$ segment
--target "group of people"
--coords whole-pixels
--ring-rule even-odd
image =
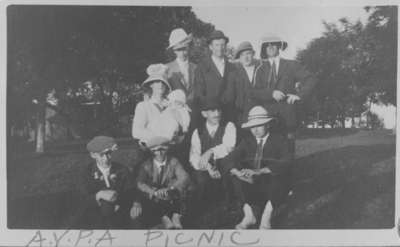
[[[208,39],[210,55],[196,65],[189,60],[189,52],[192,35],[179,28],[171,31],[168,48],[177,56],[175,60],[166,64],[152,64],[147,69],[148,78],[142,83],[144,99],[136,105],[132,126],[132,136],[144,159],[139,162],[137,171],[111,161],[111,153],[118,147],[113,137],[97,136],[86,145],[94,161],[84,173],[84,191],[91,205],[90,210],[98,212],[97,220],[102,227],[117,227],[183,229],[182,219],[188,214],[199,215],[217,201],[233,205],[243,211],[243,219],[235,225],[236,230],[256,227],[262,229],[270,229],[273,212],[284,206],[291,189],[291,169],[295,152],[295,135],[298,122],[298,106],[308,98],[316,82],[314,76],[305,70],[298,62],[281,58],[278,54],[287,47],[287,42],[278,37],[272,35],[261,38],[260,60],[255,59],[255,52],[250,42],[243,42],[236,48],[233,63],[226,58],[226,49],[229,38],[221,31],[213,31]]]

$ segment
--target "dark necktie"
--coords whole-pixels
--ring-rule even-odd
[[[273,88],[275,87],[276,82],[277,78],[276,71],[276,66],[275,61],[273,61],[270,69],[269,82],[270,87]]]
[[[160,187],[162,184],[162,182],[165,170],[165,165],[161,165],[163,166],[160,166],[159,176],[158,183]]]
[[[255,157],[254,163],[255,167],[255,169],[259,169],[261,166],[261,162],[263,154],[263,143],[262,139],[259,139],[257,143],[257,147]]]

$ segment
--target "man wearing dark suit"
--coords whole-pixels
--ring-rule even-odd
[[[195,71],[194,86],[195,100],[195,104],[199,106],[203,104],[207,99],[212,98],[220,99],[222,106],[222,112],[223,118],[227,121],[234,121],[235,117],[234,115],[233,102],[234,96],[229,94],[230,90],[227,90],[229,84],[233,83],[236,76],[236,69],[234,65],[228,61],[225,55],[226,50],[226,46],[229,41],[228,37],[226,37],[222,31],[214,31],[210,36],[208,42],[211,52],[211,56],[207,56],[204,60],[199,63]],[[198,119],[201,119],[200,112],[197,112]]]
[[[255,52],[250,42],[245,41],[240,44],[237,49],[234,56],[239,62],[235,63],[237,70],[237,76],[234,84],[229,84],[229,90],[233,90],[235,92],[228,95],[234,95],[235,97],[234,101],[237,112],[237,118],[236,122],[239,127],[247,119],[247,115],[249,111],[255,104],[254,100],[249,96],[249,90],[254,88],[255,86],[254,80],[256,72],[261,65],[260,61],[255,59],[254,56]]]
[[[188,50],[189,52],[189,45],[192,40],[192,34],[188,34],[181,28],[177,28],[172,31],[169,38],[169,45],[167,49],[173,51],[176,57],[176,59],[166,64],[168,68],[167,75],[167,80],[171,86],[171,90],[181,89],[185,92],[188,106],[191,108],[191,122],[189,128],[189,133],[185,137],[181,143],[172,147],[172,152],[179,160],[185,168],[189,168],[189,157],[190,135],[195,128],[195,124],[198,120],[196,118],[196,113],[199,111],[193,103],[194,97],[194,76],[196,65],[189,61]]]
[[[281,130],[289,139],[289,147],[290,151],[294,156],[295,150],[295,133],[299,122],[296,115],[296,111],[299,103],[304,102],[309,96],[316,83],[315,77],[307,71],[296,61],[280,58],[279,54],[280,50],[284,50],[287,46],[287,42],[278,37],[272,36],[262,37],[261,58],[264,59],[262,66],[258,69],[255,78],[255,89],[250,91],[251,97],[255,99],[256,103],[261,105],[279,118]]]
[[[234,190],[240,204],[243,208],[244,213],[244,217],[240,223],[236,225],[236,229],[245,229],[258,222],[254,213],[254,208],[265,208],[261,218],[260,229],[270,229],[271,225],[270,221],[273,210],[283,204],[287,197],[289,190],[289,184],[288,173],[291,162],[291,156],[288,150],[287,138],[279,134],[269,131],[270,123],[275,120],[262,106],[255,106],[250,110],[247,122],[242,124],[242,128],[250,129],[251,135],[245,136],[239,144],[228,156],[224,161],[231,165],[230,172],[233,176],[232,180]]]

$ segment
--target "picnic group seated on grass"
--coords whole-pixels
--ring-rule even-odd
[[[291,193],[291,174],[295,153],[295,141],[300,105],[308,98],[316,82],[314,76],[305,70],[298,62],[281,58],[278,53],[287,47],[287,42],[272,34],[261,39],[261,60],[255,60],[255,52],[251,43],[246,41],[240,44],[235,51],[233,63],[224,56],[229,38],[221,31],[213,31],[208,40],[210,55],[197,64],[192,63],[188,58],[192,36],[179,27],[171,32],[167,49],[175,54],[176,59],[165,65],[160,63],[149,65],[147,69],[148,78],[142,83],[144,98],[136,106],[132,124],[132,135],[137,150],[143,158],[138,164],[119,164],[111,161],[112,152],[118,148],[115,138],[104,136],[96,136],[86,146],[93,160],[82,177],[84,181],[82,190],[88,197],[86,221],[100,228],[156,229],[190,229],[190,223],[217,203],[228,205],[242,212],[241,219],[235,223],[235,229],[273,229],[272,218],[278,212],[283,212]]]

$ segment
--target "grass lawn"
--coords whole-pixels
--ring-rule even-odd
[[[294,185],[293,194],[290,198],[287,211],[275,219],[275,227],[287,229],[372,228],[390,228],[394,227],[395,179],[395,136],[388,131],[344,130],[317,130],[313,131],[307,130],[300,133],[296,146],[296,161],[294,165]],[[79,209],[79,200],[76,195],[78,175],[82,166],[90,161],[82,142],[71,145],[55,145],[49,148],[49,152],[43,155],[25,154],[21,155],[9,154],[7,166],[8,216],[8,228],[78,228],[75,223]],[[228,211],[224,205],[216,206],[198,219],[197,228],[233,228],[235,222],[241,217],[240,212]],[[124,164],[135,163],[136,153],[128,141],[123,139],[123,145],[114,155],[115,160]]]

